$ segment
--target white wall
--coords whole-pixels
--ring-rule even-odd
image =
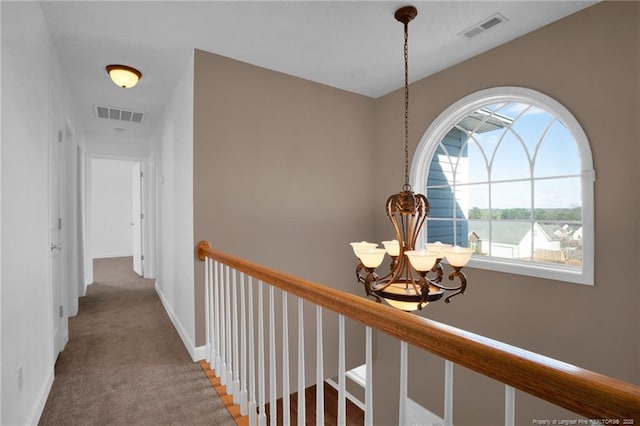
[[[193,80],[194,66],[193,55],[187,64],[161,120],[162,124],[154,136],[157,146],[157,231],[157,261],[156,288],[186,347],[195,359],[195,343],[194,282],[193,265],[194,241],[193,218]]]
[[[92,217],[90,221],[91,225],[92,257],[97,258],[133,256],[133,251],[132,214],[133,199],[132,184],[132,169],[137,162],[94,158],[91,165],[91,213]]]
[[[88,154],[93,155],[105,156],[123,158],[123,157],[132,158],[147,158],[151,153],[153,149],[151,138],[129,137],[119,134],[110,135],[88,132],[86,135],[86,150]]]
[[[35,2],[1,2],[2,12],[2,144],[1,191],[2,201],[1,226],[2,230],[1,313],[1,404],[0,425],[37,424],[53,380],[52,314],[50,277],[48,185],[48,142],[51,138],[49,102],[52,90],[60,104],[53,105],[66,123],[71,123],[73,107],[39,3]],[[23,368],[23,387],[19,390],[17,369],[20,364]]]

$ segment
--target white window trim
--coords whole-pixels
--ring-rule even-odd
[[[588,285],[594,285],[595,242],[594,221],[594,190],[595,174],[589,142],[587,136],[574,116],[562,105],[550,97],[532,89],[517,87],[496,87],[479,91],[462,98],[450,106],[439,115],[428,128],[420,140],[413,157],[410,174],[410,182],[416,193],[425,193],[430,163],[439,143],[456,123],[470,113],[481,107],[491,104],[507,102],[520,102],[529,103],[548,111],[559,118],[575,139],[581,157],[582,177],[582,194],[583,258],[581,271],[561,265],[536,263],[509,259],[479,256],[473,256],[467,265],[470,267]],[[418,241],[422,247],[425,241],[424,231]]]

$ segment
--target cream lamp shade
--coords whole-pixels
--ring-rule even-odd
[[[398,240],[394,239],[395,240],[386,241],[382,241],[382,243],[385,248],[387,252],[390,256],[399,256],[400,249],[400,245]]]
[[[365,267],[370,268],[377,268],[382,263],[386,250],[382,248],[374,248],[362,250],[358,252],[360,259]]]
[[[448,248],[444,248],[443,251],[449,264],[455,267],[463,267],[466,265],[474,251],[473,249],[463,247],[456,246]]]
[[[452,247],[452,245],[450,244],[445,244],[439,241],[434,242],[436,243],[427,243],[425,244],[425,248],[429,251],[435,252],[439,255],[437,257],[440,259],[444,258],[445,256],[443,249]]]
[[[360,257],[359,252],[362,251],[370,250],[374,248],[377,248],[378,244],[376,243],[370,243],[366,241],[363,241],[359,242],[351,242],[350,244],[352,247],[354,253],[359,259]]]
[[[417,251],[414,250],[405,252],[409,259],[411,264],[416,271],[422,272],[426,272],[431,270],[435,264],[438,254],[439,253],[425,250],[419,250]]]
[[[124,88],[131,88],[135,86],[138,82],[142,76],[141,72],[134,68],[128,66],[122,65],[106,65],[106,70],[110,77],[113,82],[118,86]]]

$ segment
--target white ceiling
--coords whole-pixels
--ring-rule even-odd
[[[192,52],[196,48],[375,98],[403,86],[402,25],[393,18],[394,10],[409,3],[394,1],[225,1],[76,1],[42,1],[42,7],[80,115],[85,131],[132,137],[146,137],[152,133]],[[596,1],[413,1],[419,14],[409,27],[410,81],[418,80],[591,5]],[[104,66],[119,63],[135,67],[144,74],[136,88],[126,90],[116,87],[108,78]],[[134,124],[96,118],[96,105],[145,112],[143,124]],[[501,14],[509,20],[467,41],[457,34],[495,14]]]

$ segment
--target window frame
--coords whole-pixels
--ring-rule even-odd
[[[426,185],[432,158],[439,144],[455,124],[470,113],[482,107],[497,103],[512,102],[528,103],[554,114],[565,126],[574,138],[580,155],[581,169],[583,248],[582,264],[580,269],[559,264],[538,263],[527,261],[473,255],[467,266],[469,267],[588,285],[594,285],[595,238],[594,205],[594,192],[595,174],[590,146],[587,136],[577,120],[569,110],[553,98],[535,90],[521,87],[508,86],[484,89],[461,98],[438,115],[424,133],[414,153],[410,173],[410,182],[415,192],[426,194]],[[424,245],[426,234],[426,225],[418,239],[420,248]]]

